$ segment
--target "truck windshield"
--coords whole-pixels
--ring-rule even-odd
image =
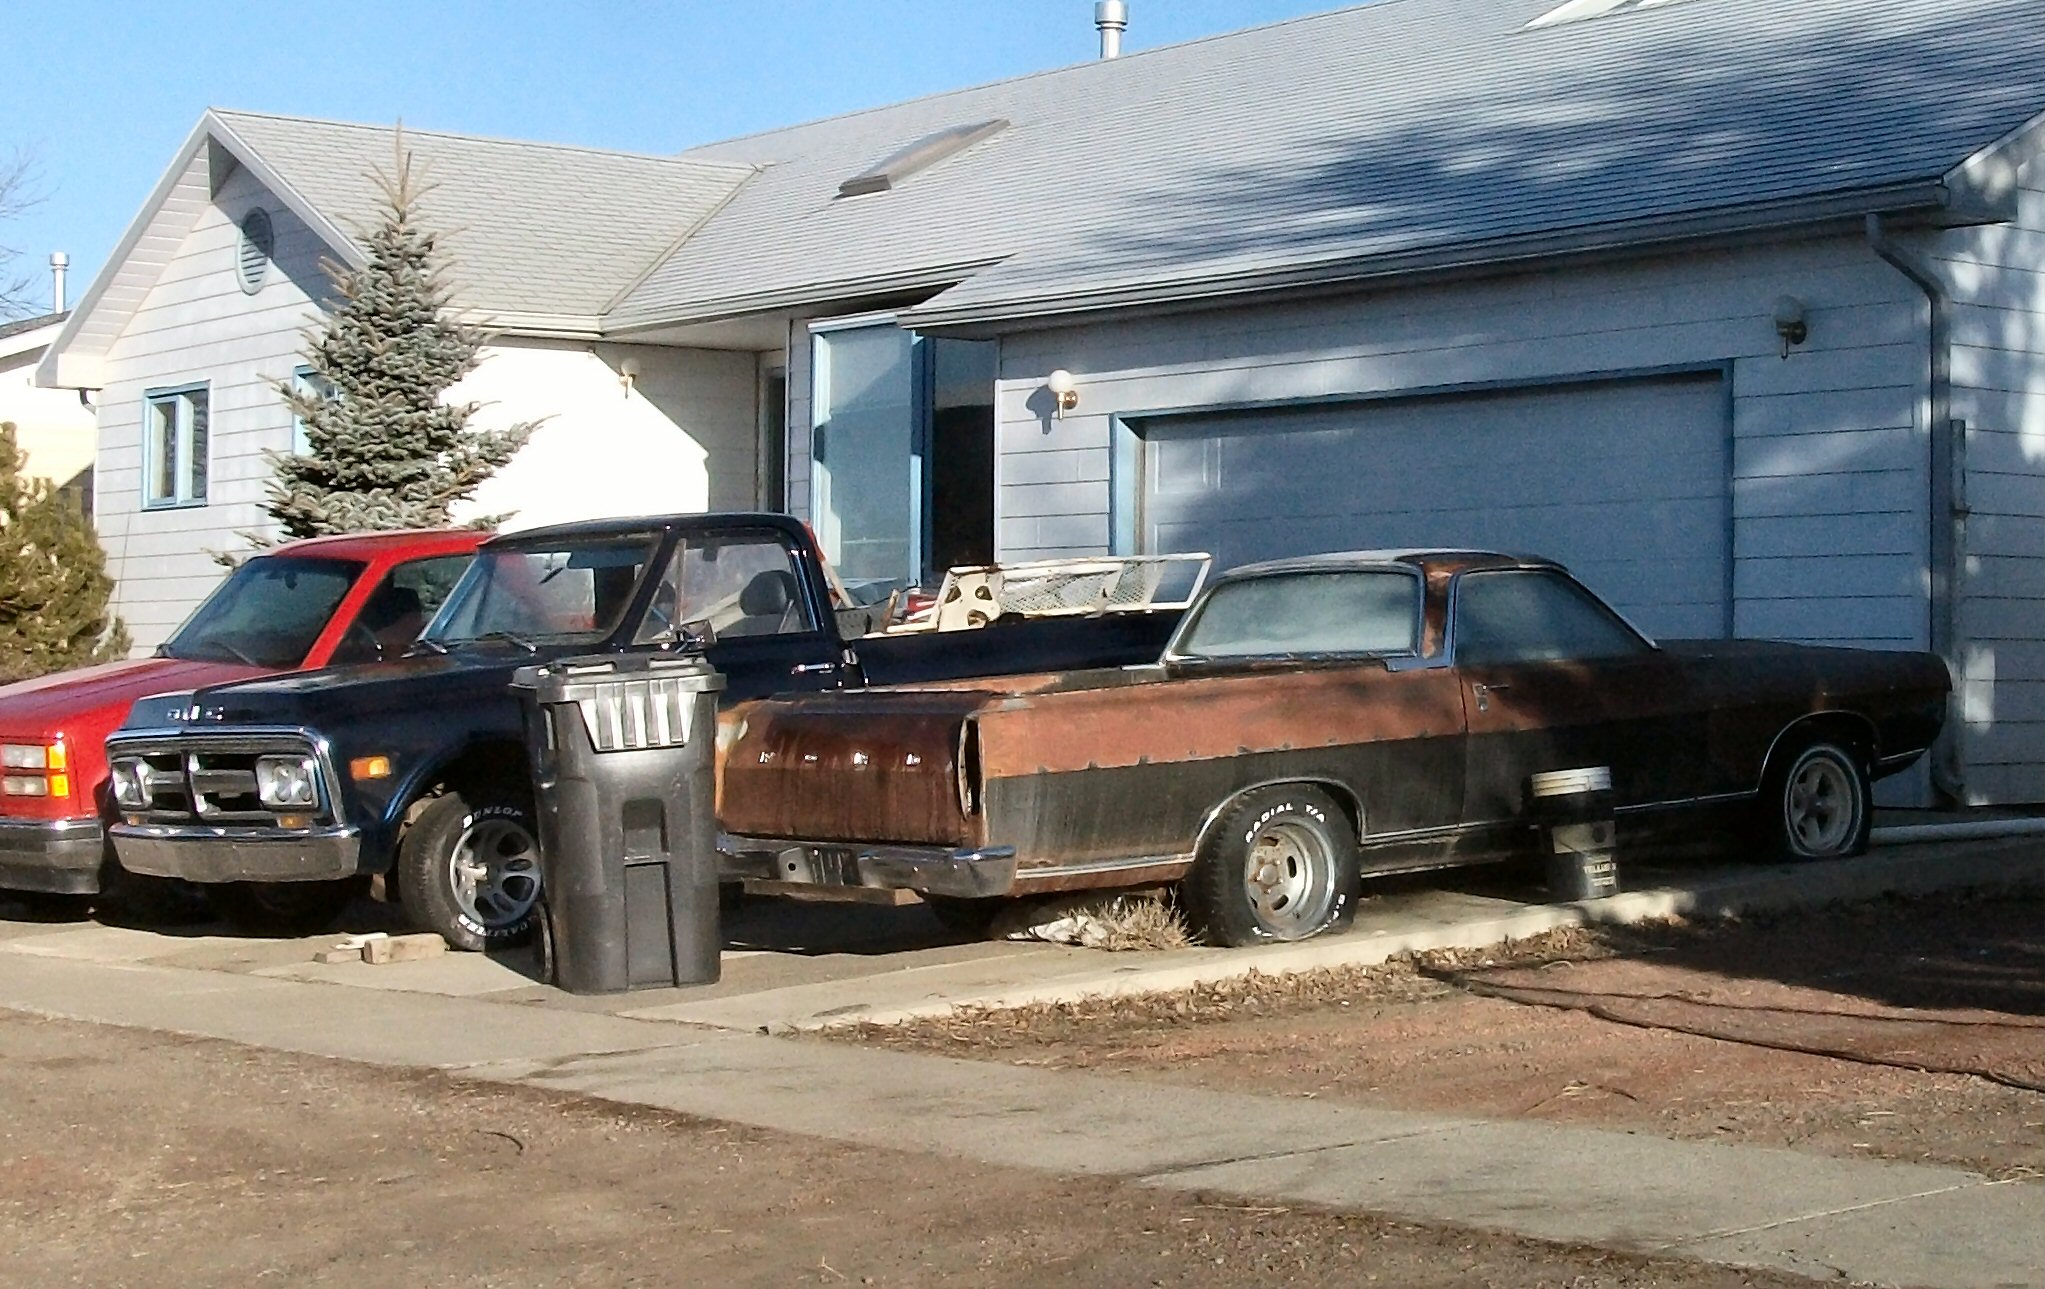
[[[1307,655],[1381,655],[1413,653],[1417,646],[1420,602],[1420,579],[1407,573],[1389,570],[1278,574],[1220,583],[1193,611],[1193,617],[1169,652],[1178,658],[1238,658]]]
[[[644,575],[658,544],[658,534],[644,533],[482,549],[421,638],[442,647],[489,639],[529,645],[542,641],[595,640],[608,636],[616,627]]]
[[[188,660],[235,662],[275,669],[295,668],[300,665],[365,566],[361,562],[271,554],[247,560],[215,590],[157,652],[164,656]]]

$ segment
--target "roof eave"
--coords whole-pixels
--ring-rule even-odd
[[[1005,257],[991,257],[906,271],[839,280],[694,302],[679,308],[621,315],[616,312],[605,317],[602,330],[607,338],[619,338],[654,330],[729,321],[761,314],[831,308],[876,297],[949,288]]]
[[[1983,217],[1973,222],[1997,222],[2015,218],[2021,166],[2045,150],[2045,115],[2040,113],[1974,153],[1946,173],[1941,179],[1949,193],[1949,205],[1955,212],[1977,212]]]
[[[1546,260],[1631,252],[1719,237],[1786,232],[1857,220],[1872,211],[1893,214],[1926,213],[1961,222],[1991,222],[2008,216],[1998,210],[1957,204],[1943,180],[1920,180],[1879,188],[1695,215],[1611,224],[1433,248],[1398,254],[1343,258],[1256,271],[1173,278],[1022,300],[946,306],[943,295],[903,313],[899,323],[922,333],[974,337],[1058,326],[1096,314],[1242,301],[1315,289],[1346,289],[1406,278],[1519,267]]]

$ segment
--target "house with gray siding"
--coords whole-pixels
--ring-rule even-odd
[[[1911,793],[1985,803],[2045,801],[2045,13],[2039,0],[1386,0],[1358,7],[836,117],[633,163],[671,178],[673,199],[544,217],[582,267],[524,274],[526,297],[492,302],[509,370],[584,372],[505,382],[507,405],[596,427],[659,384],[660,435],[687,469],[637,474],[642,492],[674,483],[675,508],[756,499],[808,518],[852,585],[881,590],[975,559],[1207,549],[1222,563],[1366,545],[1490,545],[1555,555],[1655,635],[1768,637],[1941,652],[1958,682],[1953,738]],[[199,131],[229,156],[195,172],[172,230],[140,238],[101,278],[110,301],[232,266],[235,220],[261,188],[329,254],[346,256],[344,159],[327,140],[361,128],[212,113]],[[165,298],[153,346],[134,339],[144,307],[87,297],[43,368],[46,382],[102,389],[101,510],[114,551],[123,507],[165,557],[188,533],[135,501],[137,422],[150,396],[227,357],[189,352],[233,313]],[[520,460],[488,505],[557,516],[626,504]],[[238,405],[211,424],[222,496],[253,497],[256,410]],[[487,149],[515,186],[575,162],[567,150],[441,136],[451,155]],[[567,455],[612,475],[636,469],[631,454],[590,427]],[[508,219],[483,231],[497,264],[550,254]],[[444,200],[499,205],[518,198],[462,170]],[[268,411],[263,446],[286,446],[288,428]]]

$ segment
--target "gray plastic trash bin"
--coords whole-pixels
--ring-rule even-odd
[[[1599,766],[1530,775],[1526,789],[1528,815],[1542,828],[1547,851],[1547,883],[1551,897],[1564,902],[1587,900],[1615,894],[1620,888],[1615,848],[1614,800],[1609,767]]]
[[[573,993],[603,993],[714,982],[719,978],[721,941],[713,784],[717,697],[725,681],[701,656],[584,657],[520,670],[512,682],[524,700],[528,747],[535,788],[543,875],[542,963],[553,982]]]

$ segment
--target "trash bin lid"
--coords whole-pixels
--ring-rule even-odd
[[[686,746],[692,736],[697,696],[724,690],[725,678],[699,656],[624,655],[575,658],[518,670],[512,685],[534,691],[534,700],[545,705],[576,705],[595,749],[600,752]]]

